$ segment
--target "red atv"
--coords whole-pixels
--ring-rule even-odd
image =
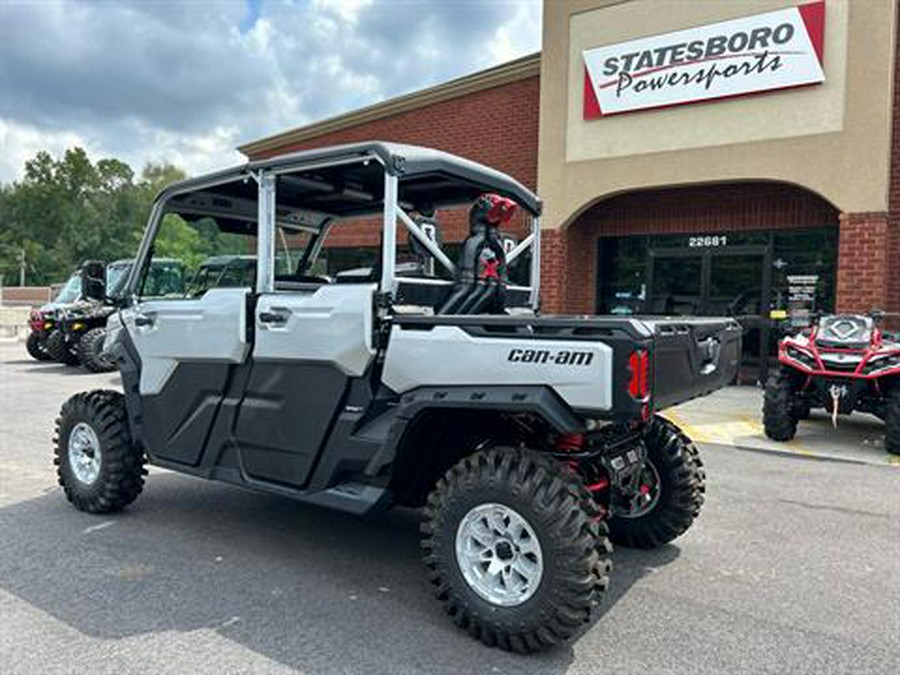
[[[884,314],[875,310],[868,315],[834,315],[822,317],[815,326],[792,337],[783,338],[779,346],[780,368],[770,376],[765,392],[763,411],[765,434],[773,440],[786,441],[794,437],[799,420],[808,418],[811,408],[823,408],[830,413],[835,427],[839,416],[857,411],[874,414],[885,422],[885,447],[888,452],[900,456],[900,337],[881,330],[878,325]]]

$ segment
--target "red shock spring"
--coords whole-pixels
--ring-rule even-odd
[[[564,452],[576,452],[582,450],[584,445],[584,434],[576,433],[564,434],[557,437],[555,444],[557,451]],[[608,478],[602,477],[597,482],[587,486],[587,489],[592,492],[599,492],[609,487],[609,482]],[[576,470],[580,469],[578,460],[573,459],[568,462],[570,467]]]
[[[566,452],[576,452],[582,450],[584,443],[584,434],[576,433],[570,433],[568,434],[562,434],[557,437],[555,445],[557,451]]]

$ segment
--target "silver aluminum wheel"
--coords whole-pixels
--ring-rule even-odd
[[[94,484],[99,475],[102,461],[99,440],[93,428],[87,422],[80,422],[71,429],[68,441],[68,456],[70,468],[78,481],[86,485]]]
[[[543,568],[541,547],[533,529],[526,519],[510,507],[496,503],[485,503],[471,509],[461,521],[457,530],[455,544],[457,564],[466,582],[479,596],[493,605],[509,607],[519,605],[531,598],[541,583]]]

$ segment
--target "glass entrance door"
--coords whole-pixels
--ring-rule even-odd
[[[695,315],[700,313],[703,305],[702,295],[703,263],[703,256],[692,251],[674,250],[650,251],[651,264],[649,268],[648,281],[649,290],[644,311],[649,314],[680,315]]]
[[[764,382],[767,376],[769,356],[768,352],[770,279],[767,274],[767,257],[765,248],[747,247],[753,249],[741,251],[733,249],[710,252],[708,260],[708,280],[702,314],[708,316],[729,316],[735,318],[743,327],[743,345],[739,381],[745,384]]]
[[[670,249],[651,251],[648,269],[648,292],[644,311],[649,314],[711,316],[731,316],[741,323],[744,330],[742,359],[739,377],[741,383],[751,384],[765,381],[768,367],[769,303],[771,280],[768,247],[751,245],[725,248],[689,249]]]

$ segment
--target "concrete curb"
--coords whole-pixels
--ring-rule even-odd
[[[872,416],[857,414],[842,418],[837,428],[832,427],[830,419],[822,411],[814,411],[810,419],[800,423],[796,437],[788,442],[777,442],[765,437],[760,416],[762,391],[748,387],[731,387],[715,393],[709,397],[664,411],[662,415],[677,425],[694,441],[705,444],[727,446],[745,450],[816,460],[900,468],[900,457],[887,453],[883,444],[883,423]]]
[[[885,467],[891,469],[900,467],[900,456],[894,461],[892,456],[885,462],[880,462],[869,460],[819,452],[799,452],[794,450],[771,447],[757,447],[745,445],[713,443],[704,443],[708,445],[717,445],[723,447],[729,447],[739,450],[774,455],[784,456],[808,461],[831,462],[858,465]]]

